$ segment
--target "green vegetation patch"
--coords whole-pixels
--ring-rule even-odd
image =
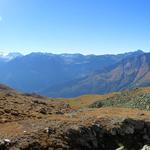
[[[106,107],[110,106],[113,107],[119,107],[136,108],[150,110],[150,92],[148,91],[143,91],[134,90],[130,91],[127,91],[121,92],[117,94],[113,97],[108,98],[101,100],[99,100],[90,105],[89,107],[95,108]]]

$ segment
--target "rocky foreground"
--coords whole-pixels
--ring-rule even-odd
[[[74,109],[67,103],[63,101],[59,101],[49,100],[48,98],[39,96],[37,95],[17,93],[17,92],[4,86],[1,86],[0,91],[0,150],[61,150],[119,150],[149,150],[150,140],[150,112],[138,109],[109,107],[97,108],[86,108]]]

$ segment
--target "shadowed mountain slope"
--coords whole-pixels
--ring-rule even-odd
[[[149,86],[150,84],[150,53],[146,53],[141,55],[129,57],[122,60],[114,65],[105,68],[99,71],[93,73],[83,78],[76,80],[74,80],[65,84],[60,85],[50,88],[45,91],[45,95],[47,95],[55,97],[72,97],[81,95],[86,94],[102,94],[116,91],[120,91],[125,89],[139,87],[145,86]]]
[[[15,89],[25,92],[35,92],[44,91],[50,87],[53,86],[69,82],[73,80],[75,80],[79,78],[82,78],[95,71],[104,69],[104,68],[117,63],[122,60],[122,59],[140,55],[144,53],[141,51],[138,51],[134,52],[116,55],[92,55],[70,54],[61,54],[39,53],[32,53],[28,55],[23,56],[19,56],[11,60],[0,63],[0,70],[2,70],[1,74],[0,75],[0,82],[8,85],[14,88]]]

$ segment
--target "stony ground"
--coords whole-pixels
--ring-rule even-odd
[[[0,85],[0,90],[0,150],[68,150],[116,150],[114,149],[123,150],[139,150],[143,148],[143,150],[149,149],[150,141],[150,112],[145,110],[126,108],[113,107],[95,108],[82,107],[77,109],[77,107],[70,106],[67,99],[67,102],[60,100],[61,101],[49,100],[48,98],[33,94],[25,94],[19,93],[7,87]]]

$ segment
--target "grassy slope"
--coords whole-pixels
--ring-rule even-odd
[[[117,92],[112,93],[108,94],[100,95],[92,94],[79,96],[79,97],[64,99],[62,98],[58,99],[56,99],[62,101],[68,104],[73,108],[76,109],[78,109],[90,106],[91,107],[110,107],[108,106],[115,107],[115,106],[119,107],[136,108],[150,110],[150,87],[145,87],[143,88],[137,88],[129,91]]]
[[[56,100],[60,100],[68,104],[72,107],[76,109],[78,109],[82,108],[87,107],[93,103],[99,100],[102,100],[106,98],[112,97],[116,95],[116,93],[109,93],[111,94],[98,95],[94,94],[84,95],[78,97],[65,99],[61,98]]]
[[[97,101],[90,105],[90,107],[97,107],[95,108],[104,107],[110,107],[108,106],[115,107],[119,107],[136,108],[150,110],[150,87],[147,87],[143,88],[139,88],[128,91],[125,91],[117,93],[114,97],[104,98],[102,101],[101,99]]]

